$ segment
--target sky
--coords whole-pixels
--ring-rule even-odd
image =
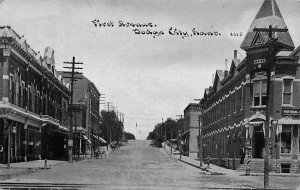
[[[83,74],[94,83],[102,95],[104,102],[110,102],[117,111],[124,113],[124,123],[125,131],[133,133],[137,139],[145,139],[156,124],[170,118],[177,119],[189,103],[196,103],[195,99],[203,98],[204,89],[212,84],[212,76],[217,69],[225,70],[225,59],[228,59],[227,69],[229,69],[234,50],[238,50],[238,59],[244,59],[245,53],[240,47],[244,37],[264,0],[154,0],[150,1],[142,0],[13,0],[0,0],[0,25],[10,25],[20,36],[24,35],[27,42],[36,52],[40,51],[42,56],[47,45],[55,50],[56,70],[63,70],[63,61],[71,61],[74,55],[77,62],[83,62]],[[300,45],[300,0],[276,0],[296,47]],[[185,37],[184,33],[193,34],[193,30],[199,32],[214,32],[214,36],[194,35]],[[132,22],[136,26],[120,26],[120,22],[124,24]],[[138,27],[137,24],[144,24],[149,27]],[[104,109],[108,106],[101,104],[99,109]]]

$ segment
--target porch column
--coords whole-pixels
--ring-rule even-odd
[[[25,140],[23,141],[24,147],[24,157],[23,157],[25,162],[27,162],[28,148],[27,149],[28,145],[28,125],[27,121],[25,121],[24,128],[24,132],[25,138],[24,138]]]
[[[41,160],[41,138],[42,126],[39,130],[39,131],[38,135],[39,133],[38,140],[38,159]]]

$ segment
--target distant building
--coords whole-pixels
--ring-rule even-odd
[[[101,95],[95,84],[83,75],[75,75],[82,79],[77,79],[74,83],[73,103],[74,105],[73,131],[75,135],[74,136],[74,154],[85,155],[93,154],[93,151],[97,150],[100,144],[100,142],[105,143],[104,139],[100,138],[101,131],[100,126],[100,97]],[[67,73],[60,72],[64,77],[71,75]]]
[[[201,113],[201,109],[200,104],[192,103],[191,103],[185,108],[184,113],[184,130],[183,135],[184,143],[186,147],[186,151],[188,152],[188,156],[195,158],[197,158],[197,156],[199,153],[198,141],[199,133],[199,120],[198,118]]]
[[[266,70],[269,59],[269,50],[265,43],[268,41],[268,33],[252,31],[255,28],[267,28],[271,25],[278,28],[286,28],[286,25],[277,5],[275,0],[265,0],[257,14],[240,47],[247,52],[247,57],[242,60],[238,60],[236,50],[229,71],[216,70],[213,85],[205,90],[203,100],[200,102],[203,107],[203,152],[204,157],[210,157],[212,162],[222,166],[237,169],[244,160],[252,160],[251,169],[263,171],[263,162],[265,142],[265,132],[264,125],[266,118],[265,110],[266,106],[266,97],[267,81]],[[271,80],[269,101],[270,127],[270,151],[271,159],[270,163],[271,169],[280,172],[284,172],[299,173],[300,153],[300,66],[299,58],[300,52],[300,47],[295,49],[292,39],[288,32],[275,32],[272,36],[277,38],[275,62],[271,64]]]
[[[56,71],[55,67],[54,50],[48,47],[45,50],[43,58],[39,52],[35,52],[28,44],[24,37],[19,36],[12,28],[8,26],[0,27],[0,58],[1,62],[0,69],[0,132],[0,143],[4,148],[3,154],[0,155],[0,163],[6,163],[9,157],[11,162],[16,162],[25,161],[48,158],[49,159],[58,159],[62,160],[66,159],[67,153],[68,125],[68,105],[70,93],[69,86]],[[10,144],[10,156],[8,156],[8,148]]]

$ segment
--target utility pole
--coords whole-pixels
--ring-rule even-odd
[[[73,101],[74,85],[74,81],[77,79],[82,79],[79,77],[75,77],[76,74],[83,74],[79,72],[74,71],[77,69],[83,69],[80,67],[74,67],[79,64],[83,64],[84,63],[75,62],[75,58],[74,56],[72,62],[64,62],[64,64],[70,64],[73,66],[69,67],[64,67],[62,68],[71,69],[71,71],[69,72],[65,72],[63,73],[70,74],[71,74],[71,76],[67,76],[63,78],[69,78],[71,83],[71,99],[69,105],[69,112],[70,116],[69,131],[68,147],[68,151],[69,163],[72,163],[73,159],[73,112]]]
[[[182,153],[182,133],[183,127],[181,123],[179,133],[179,147],[180,155],[180,159],[181,161]],[[183,116],[182,114],[178,115],[175,116],[178,116],[180,117],[180,122],[182,122]]]
[[[108,131],[107,131],[109,134],[109,143],[111,143],[111,133],[110,118],[110,108],[112,107],[112,103],[111,102],[107,102],[107,107],[108,121]]]
[[[202,168],[203,164],[202,166],[203,158],[202,154],[203,150],[202,152],[203,148],[202,147],[203,143],[202,134],[203,120],[203,116],[201,103],[202,99],[194,99],[194,101],[199,101],[200,107],[200,113],[198,117],[199,129],[199,137],[198,139],[199,143],[198,141],[199,150],[199,154],[200,168]]]
[[[267,90],[265,116],[266,114],[265,127],[264,125],[265,131],[265,148],[264,169],[264,187],[265,189],[269,189],[269,162],[270,157],[269,136],[269,120],[270,116],[269,109],[269,103],[271,76],[271,70],[273,65],[274,65],[276,49],[276,43],[278,39],[273,37],[273,33],[276,32],[287,32],[288,30],[287,28],[283,29],[276,28],[272,28],[272,25],[270,25],[269,28],[254,28],[253,31],[262,32],[268,32],[269,38],[266,44],[268,46],[269,50],[269,58],[267,70]]]
[[[101,112],[101,104],[105,104],[101,102],[104,102],[105,100],[104,101],[105,97],[104,96],[102,96],[106,94],[101,94],[100,92],[99,101],[99,124],[98,128],[99,126],[98,131],[98,135],[100,138],[101,132],[102,134],[100,120],[101,116],[100,118]],[[100,150],[100,145],[99,143],[98,150],[99,152]]]
[[[8,170],[10,168],[11,154],[11,124],[8,124],[8,143],[7,158],[8,158],[7,161],[7,166]],[[7,120],[8,119],[4,118],[4,125],[6,129],[7,126]]]
[[[203,145],[202,138],[202,110],[199,116],[198,115],[199,129],[199,138],[198,138],[199,140],[198,145],[199,143],[198,147],[199,145],[199,155],[200,167],[201,169],[203,165],[202,164],[203,160],[202,153],[202,143]]]

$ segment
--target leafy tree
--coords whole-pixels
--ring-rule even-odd
[[[125,138],[128,140],[135,140],[135,136],[131,133],[127,132],[124,132]]]
[[[152,132],[150,132],[147,138],[149,140],[153,140],[156,145],[160,147],[162,142],[166,141],[164,140],[176,139],[178,138],[179,130],[182,128],[183,124],[183,119],[173,120],[175,119],[169,118],[165,121],[166,122],[156,124]]]
[[[101,136],[109,142],[110,140],[113,141],[119,141],[121,140],[123,136],[124,128],[123,122],[119,120],[115,112],[113,111],[109,111],[102,110],[101,113],[100,123],[100,127],[102,132],[102,135]]]

